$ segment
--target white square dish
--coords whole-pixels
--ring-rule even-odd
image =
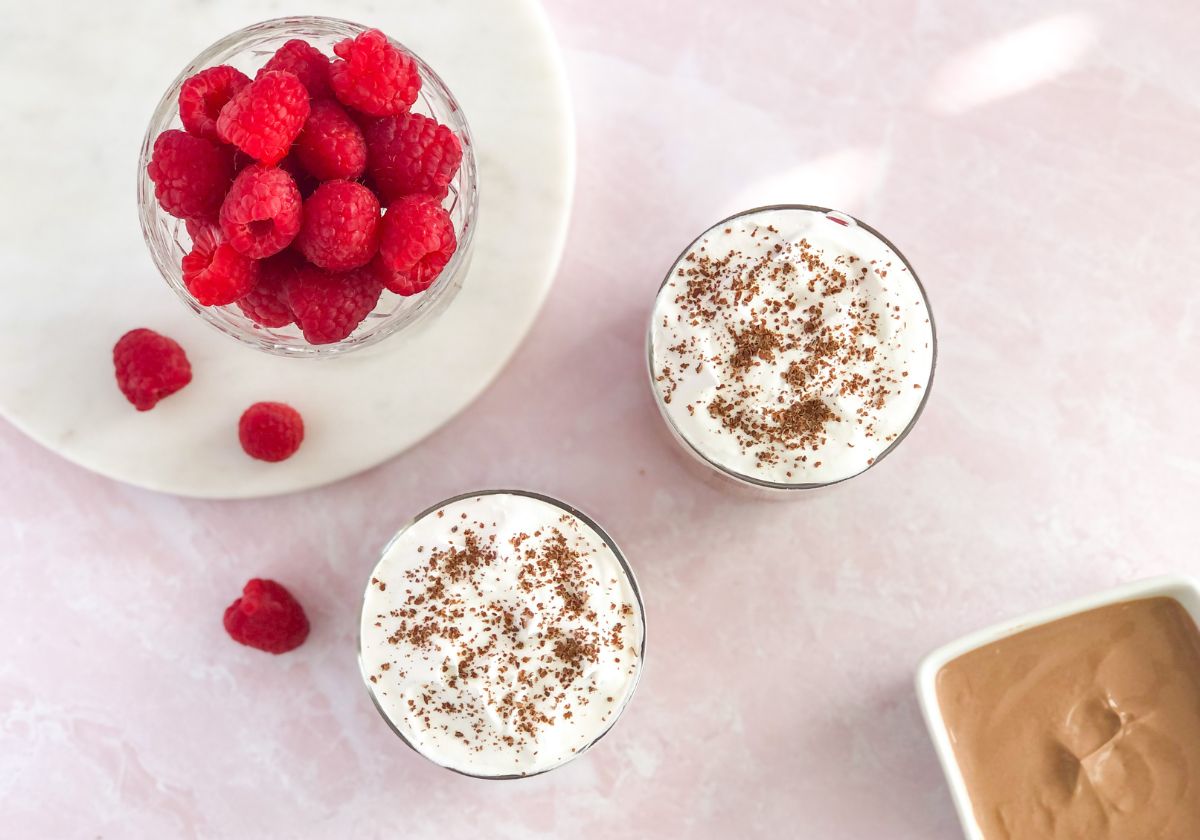
[[[1031,628],[1112,604],[1156,597],[1172,598],[1183,606],[1200,626],[1200,582],[1184,576],[1163,576],[1136,582],[1092,595],[1083,597],[1006,621],[967,635],[937,649],[924,658],[918,668],[916,679],[916,689],[923,715],[946,779],[967,840],[986,840],[975,819],[973,808],[940,707],[937,691],[937,678],[942,669],[950,662],[972,651]]]

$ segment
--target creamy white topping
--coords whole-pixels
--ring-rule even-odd
[[[934,351],[933,327],[924,294],[903,261],[886,243],[845,215],[774,207],[719,224],[705,233],[675,265],[657,297],[651,328],[651,367],[661,410],[678,435],[703,458],[737,475],[783,485],[826,484],[863,472],[905,432],[922,405],[932,374]]]
[[[612,725],[635,688],[641,664],[644,618],[629,575],[604,538],[585,522],[553,503],[526,495],[501,493],[468,497],[450,503],[418,520],[395,538],[374,571],[365,596],[361,626],[361,668],[379,707],[396,729],[420,752],[442,766],[480,776],[524,775],[558,767],[589,746]]]

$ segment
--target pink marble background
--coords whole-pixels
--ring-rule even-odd
[[[0,422],[0,530],[7,578],[0,592],[0,824],[6,837],[806,837],[827,839],[952,840],[960,835],[913,697],[912,669],[928,649],[999,618],[1155,572],[1200,573],[1195,533],[1200,493],[1200,304],[1195,267],[1200,256],[1200,12],[1194,2],[805,2],[716,3],[554,0],[547,5],[566,57],[577,106],[580,175],[565,264],[541,320],[503,376],[469,410],[417,449],[364,475],[318,491],[262,501],[219,503],[176,499],[115,484],[71,466]],[[928,410],[912,436],[876,470],[836,491],[787,505],[739,500],[697,482],[664,438],[642,373],[643,331],[653,291],[677,250],[716,217],[771,199],[834,204],[878,226],[903,249],[925,281],[940,330],[941,359]],[[651,652],[640,692],[616,730],[589,756],[548,776],[517,783],[481,783],[436,770],[393,738],[368,701],[352,657],[362,582],[388,535],[412,513],[453,492],[496,485],[532,488],[573,500],[610,528],[638,570],[648,608]],[[277,659],[231,644],[219,626],[222,609],[253,574],[285,581],[307,605],[315,631],[301,650]],[[260,2],[246,20],[291,10]]]

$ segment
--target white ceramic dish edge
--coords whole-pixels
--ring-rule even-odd
[[[1030,628],[1111,604],[1154,597],[1169,597],[1179,602],[1200,626],[1200,581],[1183,575],[1165,575],[1142,580],[1072,600],[1002,622],[969,634],[938,648],[926,656],[919,665],[916,677],[916,690],[922,713],[945,777],[966,838],[970,840],[986,840],[975,819],[971,803],[937,699],[936,683],[937,675],[946,664],[971,651]]]

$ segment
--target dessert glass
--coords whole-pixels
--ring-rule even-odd
[[[183,128],[178,112],[178,94],[183,81],[202,69],[228,63],[250,76],[286,41],[300,37],[331,57],[333,45],[346,38],[352,38],[370,27],[334,18],[309,16],[274,19],[248,26],[217,41],[192,60],[168,87],[150,120],[140,152],[138,179],[138,209],[145,242],[162,277],[185,305],[215,328],[245,344],[271,354],[294,357],[328,357],[370,346],[402,331],[446,307],[463,284],[469,266],[478,209],[477,170],[473,139],[464,114],[453,94],[430,66],[396,40],[390,42],[414,58],[423,84],[413,111],[432,117],[450,129],[462,141],[463,159],[443,204],[451,216],[458,242],[456,251],[433,286],[418,295],[403,298],[385,290],[377,307],[347,339],[326,345],[309,345],[295,325],[271,329],[256,324],[235,305],[205,307],[196,301],[184,286],[180,261],[192,246],[183,222],[159,208],[147,170],[155,139],[163,130]]]
[[[733,489],[754,498],[793,499],[803,496],[804,492],[840,484],[865,472],[895,450],[916,424],[927,403],[937,365],[937,338],[936,327],[924,288],[908,260],[893,244],[876,229],[850,215],[830,208],[803,204],[788,204],[757,207],[736,213],[711,225],[684,248],[671,266],[657,290],[646,338],[646,358],[650,389],[669,433],[686,455],[690,465],[701,478],[726,490]],[[778,211],[806,211],[833,225],[858,228],[868,233],[884,252],[889,252],[903,264],[920,294],[929,323],[931,357],[928,376],[920,402],[904,428],[872,462],[854,474],[828,481],[791,483],[776,482],[742,472],[717,462],[698,444],[683,433],[671,416],[657,383],[655,357],[655,323],[658,299],[685,258],[702,239],[722,227],[752,215]]]
[[[599,536],[614,556],[625,576],[636,602],[640,619],[642,635],[638,654],[639,666],[620,706],[602,731],[582,748],[577,749],[571,757],[553,767],[528,773],[489,775],[472,773],[440,763],[411,741],[386,712],[377,695],[363,659],[363,640],[361,630],[358,639],[358,661],[364,684],[377,711],[396,736],[412,750],[440,767],[468,777],[489,780],[511,780],[529,778],[553,771],[573,762],[611,731],[636,693],[645,664],[646,642],[646,622],[644,604],[636,578],[623,553],[607,532],[583,512],[557,499],[530,491],[495,489],[460,494],[440,501],[415,516],[397,531],[382,550],[378,563],[383,562],[396,542],[414,525],[439,510],[460,501],[489,496],[518,496],[536,500],[557,508],[577,519]],[[360,613],[365,611],[375,574],[379,567],[377,563],[372,569],[365,587]]]

